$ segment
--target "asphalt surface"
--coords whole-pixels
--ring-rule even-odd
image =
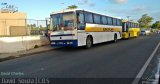
[[[120,40],[116,43],[108,42],[100,44],[95,45],[90,49],[84,49],[83,47],[77,48],[63,48],[43,53],[36,54],[29,56],[24,57],[6,61],[2,62],[0,62],[0,78],[5,77],[37,77],[58,78],[104,78],[131,79],[127,82],[131,83],[145,63],[157,45],[160,41],[160,34],[152,34],[154,35],[147,36],[143,36],[136,38],[125,40]],[[2,74],[8,72],[13,74]]]

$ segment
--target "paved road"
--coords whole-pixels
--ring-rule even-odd
[[[135,78],[138,73],[153,51],[160,40],[160,35],[154,34],[155,35],[146,36],[142,36],[137,38],[126,40],[121,40],[116,43],[106,42],[108,43],[99,44],[90,49],[76,48],[64,48],[55,50],[48,52],[33,55],[16,59],[11,60],[3,62],[0,63],[0,72],[15,72],[21,74],[21,76],[16,76],[13,74],[15,76],[10,76],[4,75],[6,76],[1,75],[0,77],[42,77],[63,78]]]

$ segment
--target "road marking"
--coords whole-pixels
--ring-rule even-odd
[[[160,41],[152,53],[149,58],[143,66],[138,74],[132,83],[133,84],[138,84],[139,81],[147,67],[150,62],[156,53],[160,45]]]
[[[155,81],[157,81],[157,84],[158,84],[160,76],[159,73],[160,75],[159,71],[160,73],[160,57],[158,60],[158,67],[157,72],[155,76]]]

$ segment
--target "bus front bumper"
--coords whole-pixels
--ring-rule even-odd
[[[78,41],[76,40],[53,40],[52,42],[51,40],[51,44],[50,42],[51,46],[56,47],[77,47],[78,45]]]

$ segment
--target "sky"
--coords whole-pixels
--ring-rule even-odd
[[[77,5],[79,9],[85,9],[97,12],[98,13],[102,13],[108,15],[114,16],[116,17],[120,17],[124,19],[127,19],[127,16],[130,16],[130,18],[128,19],[136,21],[144,14],[147,14],[153,17],[155,22],[160,20],[160,4],[159,6],[160,0],[0,0],[0,7],[3,7],[1,3],[6,3],[9,5],[13,5],[17,6],[19,11],[27,13],[28,20],[29,19],[39,19],[43,20],[46,18],[50,17],[50,13],[67,8],[67,6],[73,5]]]

